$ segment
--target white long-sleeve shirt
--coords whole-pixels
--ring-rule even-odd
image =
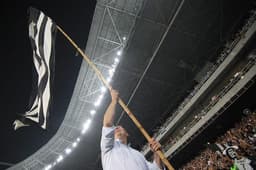
[[[143,155],[143,154],[136,150],[124,144],[119,141],[114,139],[114,133],[115,127],[103,127],[102,129],[101,146],[101,152],[102,164],[103,170],[160,170],[160,169],[155,162],[152,163],[147,161]]]

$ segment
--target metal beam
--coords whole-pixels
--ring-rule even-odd
[[[118,36],[118,38],[120,42],[121,44],[122,42],[122,41],[119,33],[117,29],[116,25],[114,21],[111,13],[110,12],[109,8],[107,6],[107,11],[109,15],[113,26],[117,36]]]
[[[93,60],[93,62],[97,62],[101,60],[99,59],[101,59],[105,56],[115,51],[121,47],[122,46],[118,46],[114,48],[103,54],[96,58],[96,56]]]
[[[10,166],[8,167],[15,165],[12,163],[0,161],[0,165],[6,166]]]
[[[165,31],[165,32],[162,37],[158,45],[150,59],[149,62],[146,67],[135,88],[134,89],[128,101],[127,105],[128,107],[130,103],[134,96],[142,81],[148,70],[157,54],[161,46],[167,35],[175,20],[181,9],[183,5],[185,0],[182,0],[179,5],[179,6],[176,11],[166,30]],[[124,114],[124,112],[123,110],[117,122],[117,124],[120,122]]]
[[[109,42],[114,44],[121,45],[122,45],[122,43],[110,40],[103,37],[98,37],[98,39]]]

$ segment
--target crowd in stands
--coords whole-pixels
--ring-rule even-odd
[[[154,138],[165,131],[165,127],[169,126],[168,125],[174,118],[185,106],[194,96],[199,90],[202,86],[209,78],[215,71],[218,67],[226,58],[231,51],[238,42],[244,35],[245,33],[251,26],[254,22],[256,18],[256,10],[252,10],[251,12],[250,10],[250,16],[245,23],[241,30],[235,34],[233,36],[228,42],[226,42],[225,46],[214,64],[213,62],[212,65],[205,75],[200,81],[193,89],[190,93],[183,101],[178,107],[165,122],[162,126],[157,128],[157,132],[154,134],[153,135]],[[146,145],[141,149],[144,150],[149,146]]]
[[[220,137],[212,144],[208,143],[207,148],[203,151],[196,157],[192,160],[184,165],[181,170],[237,170],[251,170],[256,169],[256,113],[251,113],[242,118],[241,122],[235,125],[235,127],[227,131],[224,135]]]
[[[203,119],[206,114],[210,111],[219,100],[223,98],[226,94],[239,80],[243,79],[244,76],[252,66],[254,66],[256,62],[256,51],[254,51],[249,55],[252,56],[248,59],[246,64],[242,67],[240,71],[236,72],[222,88],[213,96],[210,99],[205,105],[201,105],[191,113],[196,113],[194,114],[190,114],[194,117],[192,118],[191,116],[190,121],[189,121],[185,124],[183,128],[179,129],[179,133],[173,133],[165,144],[163,148],[164,151],[166,151],[174,144],[179,141],[179,139],[183,137],[191,128],[192,127],[200,121],[200,119]],[[240,97],[237,94],[236,98]],[[229,104],[233,104],[230,101]],[[235,98],[232,99],[235,100]],[[226,107],[228,106],[227,104]]]

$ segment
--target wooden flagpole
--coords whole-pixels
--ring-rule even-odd
[[[105,85],[110,91],[112,88],[108,83],[101,73],[95,65],[89,58],[76,44],[61,28],[57,25],[57,28],[68,40],[83,57],[86,61],[92,68],[96,73],[96,74],[98,77]],[[125,111],[135,124],[147,140],[148,142],[152,139],[140,123],[134,115],[122,100],[120,97],[119,98],[118,102]],[[170,170],[174,170],[174,169],[165,156],[161,150],[158,150],[157,153],[162,161],[167,167]]]

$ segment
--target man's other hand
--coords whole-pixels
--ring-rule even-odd
[[[155,152],[161,148],[161,144],[153,138],[149,141],[149,145],[152,151]]]

